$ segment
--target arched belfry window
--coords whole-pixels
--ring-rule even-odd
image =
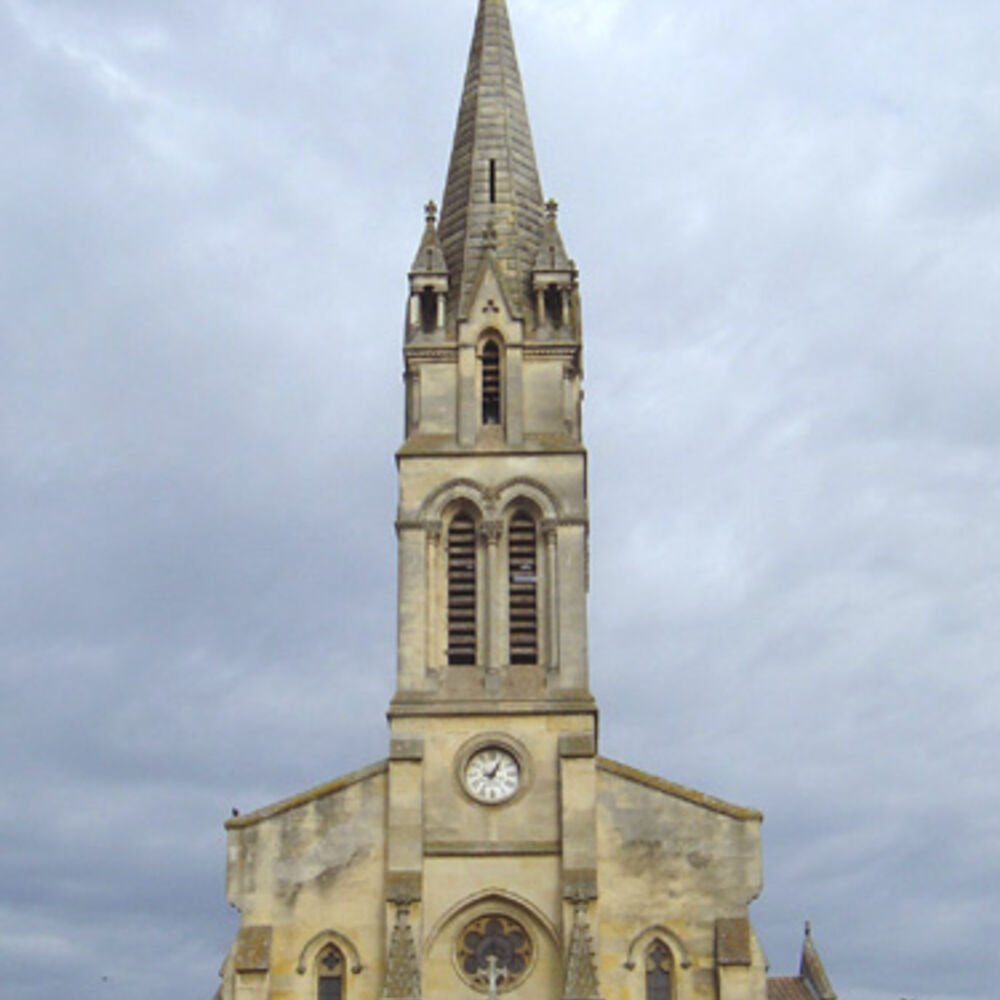
[[[510,521],[508,537],[509,636],[510,660],[511,664],[534,664],[539,662],[538,622],[538,575],[537,530],[535,519],[527,511],[517,511]]]
[[[673,956],[669,948],[661,940],[655,940],[647,950],[645,966],[646,990],[646,1000],[672,1000],[673,994]]]
[[[324,948],[318,959],[317,990],[317,1000],[344,1000],[344,978],[345,964],[343,955],[337,947],[331,944]]]
[[[487,425],[500,425],[502,416],[501,397],[501,360],[500,347],[495,340],[487,340],[483,346],[481,354],[481,390],[482,424]]]
[[[447,543],[447,656],[449,665],[469,666],[475,665],[477,656],[477,585],[476,546],[476,527],[474,519],[467,512],[460,512],[452,519],[448,528]]]

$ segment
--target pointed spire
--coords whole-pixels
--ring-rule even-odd
[[[485,233],[493,226],[496,260],[516,310],[523,312],[528,300],[530,273],[542,234],[545,216],[542,192],[510,23],[505,0],[480,0],[446,185],[439,234],[452,281],[450,299],[461,315],[486,249]]]
[[[546,216],[542,239],[538,249],[534,263],[534,270],[539,271],[552,272],[573,271],[574,267],[566,252],[558,226],[557,218],[558,214],[558,203],[553,199],[546,204]]]
[[[447,265],[439,241],[436,223],[437,215],[437,204],[431,200],[425,207],[425,215],[426,223],[422,239],[411,268],[411,276],[416,275],[447,275]]]
[[[837,1000],[837,995],[833,988],[812,937],[811,925],[806,921],[805,932],[800,965],[800,976],[810,988],[814,995],[823,1000]]]

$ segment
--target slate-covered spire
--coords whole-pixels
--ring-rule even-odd
[[[513,307],[523,315],[529,309],[530,274],[543,232],[545,210],[519,69],[505,0],[480,0],[444,197],[439,234],[451,279],[451,305],[463,316],[472,283],[485,256],[488,228],[495,230],[495,255]]]

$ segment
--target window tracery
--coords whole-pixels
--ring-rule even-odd
[[[673,970],[674,966],[672,952],[661,940],[655,939],[646,952],[645,970],[646,1000],[672,1000],[673,994]]]
[[[337,947],[331,944],[320,953],[317,964],[317,1000],[344,1000],[344,980],[345,964],[343,955]]]
[[[522,925],[512,918],[501,914],[490,914],[471,921],[460,934],[456,946],[456,961],[461,974],[469,986],[480,992],[507,991],[519,985],[530,971],[534,955],[534,947],[531,937]]]

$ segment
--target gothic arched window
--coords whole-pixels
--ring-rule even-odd
[[[481,390],[482,424],[487,425],[500,425],[502,417],[501,392],[501,359],[500,348],[496,340],[487,340],[483,346],[481,354]]]
[[[646,985],[645,1000],[672,1000],[673,994],[673,956],[669,948],[661,940],[655,940],[650,946],[646,953],[645,971]]]
[[[477,659],[477,577],[476,554],[476,526],[472,517],[466,512],[459,512],[450,522],[447,537],[447,657],[449,665],[474,666]]]
[[[343,955],[337,947],[331,944],[324,948],[318,959],[317,968],[317,1000],[344,1000],[344,975],[345,965]]]
[[[539,662],[538,622],[538,576],[537,531],[535,520],[527,511],[517,511],[510,522],[508,536],[508,578],[510,663],[515,664],[534,664]]]

